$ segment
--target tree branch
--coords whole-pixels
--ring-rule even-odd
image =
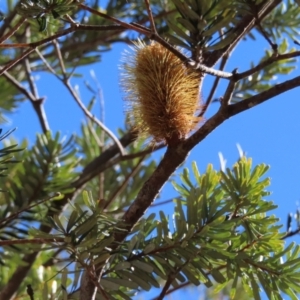
[[[22,17],[21,17],[19,21],[18,20],[17,24],[12,27],[6,34],[1,36],[0,39],[0,44],[1,44],[14,34],[21,26],[26,20],[26,18]],[[2,30],[2,27],[1,28]]]
[[[195,133],[185,141],[183,146],[185,151],[189,151],[197,144],[205,138],[208,134],[222,123],[227,119],[237,114],[249,109],[262,103],[270,99],[294,88],[300,86],[300,75],[292,79],[276,85],[273,87],[257,95],[250,97],[235,104],[230,105],[222,108],[210,119]]]
[[[2,26],[0,28],[0,37],[2,37],[7,29],[10,27],[11,27],[12,22],[15,17],[16,17],[17,13],[17,7],[15,6],[13,10],[9,12],[9,13],[4,19],[2,22],[3,22]]]
[[[68,79],[63,81],[66,87],[69,91],[72,96],[83,112],[88,118],[96,124],[113,140],[117,146],[120,152],[121,156],[125,155],[125,151],[120,141],[119,140],[111,130],[106,126],[94,115],[87,109],[76,92],[74,90],[70,84],[69,80]]]
[[[44,133],[51,130],[50,129],[49,124],[47,118],[44,107],[44,98],[40,98],[38,95],[38,91],[33,78],[31,74],[31,69],[30,64],[28,58],[25,58],[24,63],[25,67],[25,71],[29,85],[31,91],[34,96],[34,99],[30,98],[29,99],[38,117],[41,126]]]
[[[241,73],[238,73],[235,75],[235,79],[238,80],[242,79],[251,75],[261,70],[275,62],[288,59],[295,58],[300,56],[300,51],[294,51],[294,52],[283,54],[277,54],[279,55],[272,56],[268,59],[262,62],[256,66],[248,70]]]
[[[254,27],[256,18],[252,15],[248,15],[238,23],[233,32],[236,36],[232,43],[222,49],[213,51],[212,53],[208,53],[204,59],[204,64],[210,67],[216,64],[217,61],[222,57],[229,54],[234,48],[241,39]],[[258,20],[261,20],[269,14],[276,6],[280,4],[283,0],[271,0],[267,1],[262,1],[256,8],[257,12]]]
[[[286,239],[295,235],[299,234],[300,232],[300,228],[295,229],[297,230],[292,230],[286,233],[282,238],[282,239]]]
[[[157,34],[157,32],[155,24],[154,19],[150,5],[149,0],[144,0],[146,7],[150,23],[151,29],[153,33],[153,34]]]
[[[5,72],[11,68],[15,65],[20,62],[26,57],[34,51],[34,49],[29,49],[25,51],[20,55],[20,56],[10,62],[4,67],[0,69],[0,77]],[[1,44],[0,47],[1,49]]]

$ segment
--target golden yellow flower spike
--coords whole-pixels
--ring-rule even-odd
[[[189,133],[197,127],[201,118],[197,117],[201,107],[199,89],[202,78],[199,73],[189,69],[183,64],[181,60],[168,50],[161,45],[154,42],[148,45],[140,41],[134,46],[134,53],[130,52],[126,52],[123,58],[124,65],[124,69],[121,75],[121,85],[125,94],[126,110],[128,114],[130,124],[137,130],[140,136],[147,138],[152,137],[152,142],[157,143],[164,142],[169,145],[173,145],[186,138]]]

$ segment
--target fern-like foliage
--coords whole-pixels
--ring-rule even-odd
[[[93,264],[103,268],[101,286],[110,299],[130,299],[134,292],[141,289],[147,291],[154,287],[160,287],[167,282],[175,288],[188,282],[195,285],[203,284],[207,287],[215,286],[217,291],[231,284],[230,297],[235,297],[238,282],[241,282],[247,294],[254,299],[259,299],[262,288],[270,299],[283,299],[283,293],[288,295],[292,299],[297,299],[296,294],[300,292],[298,271],[300,264],[300,247],[292,243],[285,248],[283,239],[284,234],[279,231],[281,226],[275,216],[267,214],[277,206],[265,198],[271,194],[266,190],[271,180],[265,176],[269,166],[262,164],[252,168],[252,160],[243,156],[232,168],[225,171],[216,171],[210,164],[204,174],[200,175],[195,162],[192,167],[194,179],[192,179],[187,168],[181,175],[181,184],[173,183],[181,198],[175,200],[175,209],[172,220],[161,210],[157,219],[154,213],[143,219],[136,225],[130,237],[116,250],[110,250],[114,242],[114,233],[118,232],[120,224],[106,215],[86,191],[83,195],[86,208],[81,208],[75,204],[68,219],[55,217],[50,222],[58,233],[46,235],[42,232],[31,231],[35,237],[59,237],[64,239],[64,247],[70,254],[68,261],[77,263],[67,272],[91,272]],[[70,277],[63,282],[73,288],[75,298],[79,275],[77,274],[73,283]]]
[[[5,240],[11,238],[20,238],[26,236],[30,222],[41,222],[48,210],[48,203],[43,204],[27,210],[27,207],[42,200],[53,197],[59,192],[63,194],[72,191],[71,184],[77,176],[76,168],[80,159],[75,159],[76,150],[73,145],[73,137],[66,141],[60,141],[59,133],[52,137],[50,133],[43,135],[38,135],[35,146],[32,149],[22,152],[22,156],[17,157],[22,161],[14,166],[10,171],[4,181],[2,189],[8,192],[0,194],[0,239]],[[14,146],[10,146],[6,148],[8,152]],[[18,214],[19,210],[24,210],[22,213]]]

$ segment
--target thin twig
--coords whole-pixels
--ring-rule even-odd
[[[60,50],[60,49],[56,43],[55,45],[55,49],[57,53],[58,58],[60,62],[63,78],[58,77],[64,84],[76,102],[87,117],[96,124],[115,142],[119,149],[121,156],[125,155],[125,151],[122,145],[119,140],[109,128],[105,126],[102,122],[87,109],[81,100],[79,96],[75,91],[71,85],[70,83],[70,79],[67,75],[64,65],[62,56]]]
[[[8,222],[18,217],[19,215],[20,214],[31,209],[32,208],[36,207],[34,206],[39,206],[41,204],[49,201],[60,195],[60,193],[57,193],[55,196],[49,197],[42,200],[24,208],[24,209],[19,210],[16,212],[12,214],[8,217],[4,218],[5,219],[0,220],[0,224],[4,223],[4,225],[1,225],[2,228],[5,227]]]
[[[299,228],[295,230],[292,230],[286,233],[281,239],[283,240],[287,238],[291,237],[300,233],[300,228]]]
[[[99,82],[94,72],[95,71],[91,71],[91,76],[93,79],[97,89],[97,92],[94,92],[94,94],[98,95],[100,107],[100,120],[104,125],[105,121],[105,116],[104,112],[105,110],[104,105],[105,103],[102,90]],[[98,199],[103,199],[104,197],[104,185],[105,175],[102,171],[99,175],[99,184],[98,195]],[[99,146],[100,152],[102,152],[104,148],[105,142],[105,132],[101,130],[100,136],[100,140],[98,144]],[[93,126],[89,126],[92,128],[92,133],[94,133],[94,138],[96,135],[98,141],[98,137],[95,131]]]
[[[229,81],[227,88],[224,95],[221,99],[221,104],[222,106],[226,106],[229,105],[230,101],[231,101],[234,90],[236,85],[236,81],[232,79],[232,80]],[[236,73],[236,69],[233,73],[234,74]]]
[[[62,74],[63,74],[63,79],[65,80],[69,78],[67,75],[65,66],[63,58],[61,53],[60,48],[58,44],[57,40],[53,40],[52,42],[54,46],[58,59]]]
[[[149,0],[145,0],[145,3],[149,19],[151,28],[153,33],[156,34],[157,34],[157,32],[156,28],[155,23],[152,12],[150,5]]]
[[[251,15],[247,15],[238,23],[232,33],[235,34],[235,38],[233,42],[232,42],[227,46],[220,50],[216,50],[212,53],[209,53],[206,57],[204,61],[205,65],[212,67],[221,57],[230,53],[235,47],[240,40],[254,27],[256,18]],[[257,5],[257,10],[258,20],[261,21],[265,17],[284,0],[274,0],[272,1],[263,1]]]
[[[216,90],[218,86],[220,81],[220,77],[217,76],[214,81],[212,88],[210,89],[210,93],[199,115],[199,117],[203,117],[206,112],[208,109],[212,101]],[[227,55],[222,57],[220,65],[220,71],[223,71],[229,56]]]
[[[60,80],[61,80],[61,79],[56,72],[51,66],[42,54],[38,49],[35,49],[36,52],[40,58],[44,63],[49,71],[54,75]]]
[[[30,65],[28,58],[25,58],[24,61],[25,71],[31,92],[34,96],[35,99],[39,99],[38,91],[33,78],[31,74],[32,73]]]
[[[167,200],[159,201],[158,201],[152,204],[151,206],[152,208],[155,207],[160,206],[171,203],[175,200],[173,199],[182,199],[179,197],[175,197]]]
[[[256,66],[246,71],[234,75],[236,80],[239,80],[254,74],[255,73],[261,70],[275,62],[282,61],[280,60],[285,60],[298,57],[300,56],[300,51],[295,51],[293,52],[292,52],[284,54],[279,54],[276,56],[272,56],[266,60],[262,62]]]
[[[149,32],[151,35],[151,31],[138,28],[136,26],[129,23],[124,22],[108,15],[99,11],[89,7],[81,3],[77,5],[79,6],[78,7],[83,9],[84,10],[91,12],[91,13],[99,16],[114,22],[115,23],[120,25],[127,29],[134,30],[142,34],[149,36]]]
[[[177,274],[180,273],[183,268],[188,265],[191,260],[191,258],[189,259],[187,259],[182,265],[178,267],[172,273],[171,271],[160,294],[156,299],[157,300],[163,300],[166,295],[169,288],[176,277]]]
[[[58,238],[41,238],[23,239],[18,239],[4,240],[0,240],[0,246],[5,246],[21,244],[44,244],[61,243],[65,243],[65,238],[61,238],[57,237]]]
[[[0,44],[1,44],[12,36],[21,26],[26,20],[26,18],[25,17],[21,17],[17,23],[17,24],[14,25],[6,34],[1,37],[0,38]]]
[[[249,7],[252,11],[252,12],[255,17],[255,23],[258,28],[263,36],[267,41],[275,53],[277,53],[278,48],[277,44],[273,43],[263,28],[259,19],[257,8],[257,7],[253,2],[249,1],[248,3]]]
[[[0,76],[4,74],[3,73],[7,71],[11,68],[16,64],[21,61],[35,50],[33,49],[29,49],[25,51],[21,54],[21,55],[12,61],[10,62],[4,67],[0,69]],[[0,47],[1,49],[1,44]]]
[[[137,164],[126,177],[120,186],[114,191],[110,197],[106,202],[104,208],[105,209],[109,206],[118,195],[126,188],[128,181],[136,175],[140,168],[142,163],[145,158],[146,155],[144,155],[138,162]]]
[[[7,72],[3,72],[3,76],[14,86],[23,94],[27,97],[33,106],[35,111],[36,111],[38,117],[42,128],[44,133],[48,130],[49,130],[49,126],[47,120],[42,104],[43,103],[43,99],[38,99],[30,92],[24,87],[20,84],[18,80],[17,80]]]
[[[12,22],[15,17],[16,17],[17,13],[17,5],[15,5],[13,10],[9,12],[9,13],[2,21],[0,29],[0,37],[3,36],[6,30],[11,27]]]
[[[215,70],[204,65],[193,61],[167,42],[157,34],[154,33],[150,30],[144,27],[139,24],[133,24],[124,22],[117,19],[108,15],[98,11],[83,4],[79,4],[78,6],[83,9],[107,19],[112,21],[130,30],[133,30],[145,35],[149,38],[154,40],[161,44],[167,49],[178,57],[182,62],[186,64],[190,67],[201,72],[221,77],[222,78],[229,79],[233,76],[231,73]]]
[[[134,153],[125,155],[121,158],[121,161],[124,161],[136,158],[143,156],[147,154],[150,154],[167,146],[163,144],[160,144],[153,147],[150,147],[146,149],[139,152]]]
[[[125,155],[125,151],[122,145],[119,140],[109,128],[104,125],[101,121],[88,110],[82,102],[80,98],[76,92],[74,90],[70,84],[69,80],[64,80],[65,85],[71,94],[74,99],[86,116],[101,128],[107,135],[111,137],[114,142],[115,142],[119,149],[121,156]]]
[[[31,101],[34,101],[35,99],[34,95],[29,91],[15,78],[6,71],[2,75],[17,89],[27,98]]]
[[[38,90],[33,78],[30,63],[27,57],[24,60],[25,72],[31,93],[34,95],[34,99],[30,98],[29,99],[38,117],[41,126],[44,133],[48,132],[50,129],[46,114],[45,112],[43,102],[44,104],[44,99],[39,97]],[[26,37],[28,40],[30,33],[29,28],[27,28],[26,33]]]

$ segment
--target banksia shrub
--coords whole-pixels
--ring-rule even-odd
[[[128,114],[129,122],[140,135],[145,138],[152,138],[152,142],[157,143],[163,142],[171,145],[185,138],[190,132],[196,128],[199,123],[200,119],[197,115],[201,107],[200,102],[200,83],[202,78],[200,74],[186,67],[179,58],[161,45],[154,42],[149,45],[147,45],[142,42],[137,42],[134,48],[134,52],[126,52],[123,58],[124,64],[124,69],[121,75],[121,85],[125,94],[126,110]]]

